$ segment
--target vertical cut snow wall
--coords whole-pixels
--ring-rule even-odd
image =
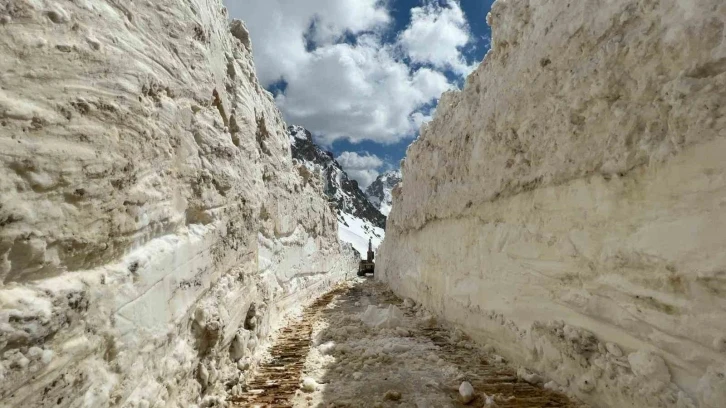
[[[600,407],[725,407],[726,392],[726,5],[723,1],[635,0],[546,1],[498,0],[488,18],[493,30],[492,50],[460,91],[443,95],[434,120],[422,129],[420,138],[409,148],[403,169],[404,183],[394,191],[395,203],[387,225],[387,235],[378,255],[377,275],[399,293],[425,304],[481,341],[489,343],[512,362],[535,369],[584,400]]]
[[[31,1],[0,1],[0,359],[0,407],[188,406],[213,404],[238,390],[248,365],[283,317],[352,274],[356,260],[349,248],[339,247],[335,219],[320,190],[305,182],[293,165],[284,123],[269,94],[261,88],[254,73],[249,35],[241,21],[230,23],[220,0],[162,0],[130,2],[117,0]]]

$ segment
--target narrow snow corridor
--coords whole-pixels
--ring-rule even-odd
[[[438,325],[432,316],[409,300],[402,301],[382,284],[371,279],[358,279],[323,296],[304,312],[302,318],[282,330],[270,352],[270,357],[249,376],[245,393],[234,401],[238,406],[281,407],[483,407],[576,407],[581,405],[561,394],[536,384],[540,379],[536,375],[513,369],[489,347],[481,348],[468,340],[461,332],[448,330]],[[474,393],[465,405],[459,388],[464,381],[473,385]]]

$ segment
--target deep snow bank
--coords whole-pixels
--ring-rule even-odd
[[[404,183],[394,191],[394,206],[387,223],[387,237],[379,251],[376,275],[401,294],[422,302],[517,363],[541,372],[585,400],[602,407],[686,406],[721,407],[726,399],[726,206],[726,4],[719,0],[697,2],[630,0],[569,2],[497,1],[489,18],[494,32],[492,51],[468,80],[463,92],[443,95],[435,117],[408,151],[403,169]]]
[[[57,2],[37,0],[3,2],[0,7],[0,292],[0,406],[184,406],[215,403],[213,397],[200,402],[199,395],[224,396],[244,380],[244,370],[281,318],[354,270],[356,259],[338,244],[335,215],[329,208],[320,190],[303,178],[304,171],[292,164],[285,126],[269,95],[260,87],[253,69],[249,36],[242,22],[229,23],[220,0],[129,2],[94,0]]]

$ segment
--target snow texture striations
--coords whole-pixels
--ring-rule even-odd
[[[112,0],[52,1],[0,1],[0,238],[0,407],[217,406],[244,384],[245,370],[255,364],[271,331],[282,323],[282,319],[353,272],[358,260],[338,243],[336,219],[320,189],[306,181],[306,168],[293,165],[286,128],[269,94],[260,87],[253,67],[249,34],[240,20],[230,23],[220,0],[125,2]]]
[[[435,119],[423,128],[420,138],[410,147],[403,168],[404,182],[393,191],[394,205],[387,224],[387,237],[380,249],[376,274],[401,295],[414,298],[514,362],[547,376],[548,387],[561,388],[598,407],[723,407],[726,397],[726,140],[726,4],[720,0],[687,1],[669,0],[553,1],[499,0],[488,17],[494,33],[491,51],[460,92],[448,92],[441,98]]]

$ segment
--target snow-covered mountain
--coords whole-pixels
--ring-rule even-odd
[[[379,209],[382,214],[386,216],[390,213],[392,204],[392,189],[402,181],[402,175],[400,170],[393,170],[381,174],[377,178],[366,190],[366,194],[370,202]]]
[[[385,235],[384,231],[386,218],[375,205],[371,203],[366,195],[360,188],[357,181],[350,179],[331,152],[322,149],[314,143],[310,132],[301,126],[288,126],[290,138],[292,158],[305,165],[310,172],[319,176],[323,183],[323,189],[329,200],[335,206],[339,227],[339,237],[342,241],[350,243],[364,258],[368,248],[368,239],[372,240],[374,248],[378,247]]]

